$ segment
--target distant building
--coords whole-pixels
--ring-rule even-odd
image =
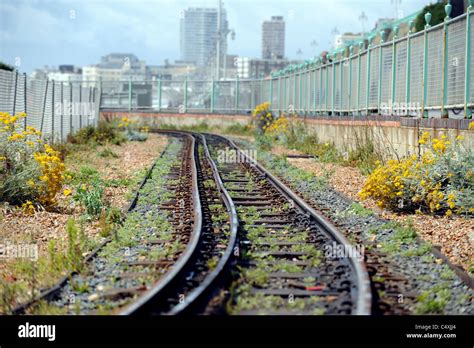
[[[196,71],[196,67],[193,62],[180,61],[178,60],[173,63],[170,63],[166,60],[164,65],[153,65],[147,66],[146,74],[147,80],[159,79],[164,80],[181,80],[186,78],[191,79],[194,75]]]
[[[375,26],[373,30],[379,30],[383,29],[387,27],[390,27],[392,23],[396,21],[396,19],[392,18],[381,18],[376,21]]]
[[[194,62],[198,66],[208,66],[213,58],[216,54],[216,50],[218,34],[218,10],[214,8],[189,8],[183,11],[180,21],[180,44],[181,60],[190,62]],[[226,11],[222,9],[221,16],[221,29],[225,32],[228,28],[228,23],[226,17]],[[227,49],[227,42],[225,37],[222,37],[220,51],[222,59]],[[222,65],[223,59],[220,60]]]
[[[110,82],[130,79],[135,81],[144,80],[146,76],[146,62],[138,59],[134,54],[126,53],[111,53],[101,58],[101,63],[83,67],[82,72],[84,82],[95,82],[99,80],[106,82],[110,81]]]
[[[342,34],[339,34],[335,36],[334,42],[333,46],[335,50],[340,49],[338,48],[344,47],[351,44],[355,44],[363,39],[363,35],[360,33],[346,33]]]
[[[284,20],[282,16],[272,16],[271,20],[267,20],[263,22],[262,27],[262,59],[283,59],[285,52],[285,24]]]
[[[291,64],[300,64],[302,61],[283,59],[264,59],[244,57],[238,57],[236,61],[237,61],[237,74],[239,78],[245,79],[262,78],[267,76],[271,74],[271,72],[276,71],[282,69]]]
[[[44,68],[35,69],[31,75],[31,78],[36,79],[46,79],[53,80],[59,82],[71,82],[82,81],[82,69],[74,67],[74,65],[60,65],[58,68],[45,66]]]

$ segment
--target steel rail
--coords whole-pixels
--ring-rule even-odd
[[[195,138],[189,134],[180,132],[168,132],[171,133],[183,135],[188,138],[191,143],[188,155],[191,161],[192,174],[192,196],[194,216],[193,229],[188,243],[185,249],[178,259],[163,277],[160,278],[153,286],[134,301],[120,310],[118,314],[123,315],[141,314],[152,313],[156,305],[157,301],[165,300],[162,295],[169,292],[174,288],[176,282],[185,271],[187,266],[194,256],[198,246],[202,230],[202,215],[197,175],[195,152]]]
[[[194,137],[199,137],[203,145],[206,159],[212,170],[213,176],[222,199],[226,207],[230,217],[230,234],[227,247],[216,266],[205,278],[198,287],[194,288],[191,292],[187,294],[182,302],[172,308],[167,314],[182,314],[190,312],[197,307],[207,303],[205,301],[208,295],[210,295],[214,289],[213,287],[227,274],[226,272],[233,258],[234,253],[234,249],[237,244],[238,218],[235,206],[228,192],[225,188],[215,163],[212,159],[204,135],[192,133]]]
[[[248,161],[255,168],[271,182],[277,190],[290,200],[294,202],[300,209],[310,215],[315,222],[330,236],[336,241],[346,247],[350,247],[351,243],[347,239],[336,227],[321,214],[309,205],[280,180],[269,172],[266,168],[251,158],[243,151],[230,139],[220,135],[204,133],[206,136],[218,138],[225,142],[235,149],[237,153]],[[357,298],[355,308],[355,315],[367,315],[371,314],[372,300],[371,284],[365,263],[357,257],[349,257],[350,263],[356,276],[357,292]]]

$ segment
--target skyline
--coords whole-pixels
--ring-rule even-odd
[[[75,0],[1,0],[0,5],[0,60],[12,65],[16,65],[20,71],[29,73],[36,68],[66,64],[84,66],[99,63],[100,57],[112,52],[132,53],[150,65],[162,64],[165,59],[172,61],[179,59],[179,23],[181,11],[190,7],[217,7],[217,1],[153,0],[93,0],[86,3]],[[335,2],[318,0],[282,1],[271,1],[272,5],[269,12],[268,0],[229,0],[224,2],[230,28],[236,31],[235,41],[228,40],[228,54],[251,57],[261,57],[261,24],[273,16],[283,16],[286,24],[285,56],[290,59],[309,59],[330,47],[333,39],[332,31],[336,26],[340,32],[359,32],[363,29],[358,17],[363,10],[367,16],[366,30],[370,30],[378,18],[394,17],[395,7],[389,0],[343,0]],[[418,10],[430,2],[426,0],[416,0],[409,2],[402,2],[399,8],[403,17]],[[326,25],[328,16],[335,19],[330,25]],[[299,49],[304,53],[297,55]],[[315,40],[318,46],[311,44]]]

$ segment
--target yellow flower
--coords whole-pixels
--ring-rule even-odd
[[[72,191],[69,189],[65,189],[63,192],[64,195],[67,196],[71,195]]]
[[[27,202],[22,204],[22,208],[25,213],[31,215],[33,215],[35,213],[35,209],[34,206],[31,201],[27,201]]]
[[[2,156],[0,156],[0,161],[5,161],[6,159],[6,157]]]
[[[35,186],[35,182],[34,181],[30,179],[30,180],[27,181],[27,185],[31,187],[34,187]]]
[[[22,134],[14,133],[16,134],[12,134],[14,135],[9,136],[8,140],[13,141],[20,140],[18,139],[23,139],[26,137]]]
[[[427,142],[430,138],[429,133],[427,132],[423,132],[423,133],[419,141],[419,144],[426,144]]]

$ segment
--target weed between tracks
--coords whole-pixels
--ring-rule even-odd
[[[235,280],[230,289],[231,295],[227,303],[226,309],[228,314],[236,314],[247,311],[263,314],[275,311],[292,312],[297,313],[303,311],[308,314],[324,314],[325,310],[320,300],[313,296],[309,298],[299,298],[295,296],[280,296],[264,294],[257,289],[279,289],[287,286],[280,280],[271,279],[269,274],[280,272],[295,273],[310,271],[320,265],[323,253],[312,244],[307,244],[284,246],[278,245],[278,242],[304,242],[308,240],[308,231],[291,231],[291,226],[285,226],[286,230],[278,231],[270,230],[265,225],[253,226],[266,214],[291,212],[290,204],[279,206],[274,206],[259,210],[252,206],[248,207],[244,206],[237,208],[240,222],[246,226],[244,238],[249,246],[242,249],[240,257],[241,262],[253,262],[252,266],[238,266],[238,273]],[[234,182],[225,182],[224,184],[232,197],[241,196],[239,189],[243,189],[247,192],[258,192],[266,184],[266,180],[256,180],[249,171],[245,175],[248,181],[243,187]],[[295,258],[299,261],[308,262],[307,266],[300,266],[295,263],[295,259],[282,260],[273,256],[272,252],[302,252],[306,254]],[[314,286],[318,284],[317,280],[312,277],[306,277],[302,283],[296,284],[304,288]],[[232,171],[225,175],[227,179],[237,178],[239,171]],[[216,154],[216,149],[210,145],[211,154]]]
[[[406,306],[410,306],[410,312],[423,314],[452,312],[454,306],[466,307],[469,302],[469,295],[464,297],[459,295],[460,282],[447,265],[441,265],[442,261],[436,258],[431,252],[432,244],[425,242],[418,242],[414,224],[409,219],[404,223],[380,220],[372,210],[364,208],[360,203],[347,204],[343,209],[336,209],[330,204],[326,203],[322,204],[326,196],[325,192],[329,189],[327,182],[324,178],[317,178],[311,173],[298,171],[284,158],[270,154],[264,150],[260,149],[259,154],[259,161],[268,169],[283,180],[288,186],[300,193],[309,201],[328,210],[334,221],[345,226],[357,224],[358,219],[364,222],[370,218],[372,225],[366,225],[367,240],[360,240],[359,236],[355,242],[362,243],[367,251],[373,250],[377,253],[383,252],[384,257],[393,267],[397,268],[398,261],[394,261],[400,258],[402,264],[410,263],[419,265],[420,270],[414,277],[415,283],[409,283],[412,290],[400,290],[402,295],[405,291],[417,291],[420,295],[412,300],[406,299]],[[380,298],[386,301],[390,299],[383,290],[379,290]],[[376,275],[373,281],[385,281],[383,276],[378,279]],[[405,269],[398,269],[399,273],[404,273]],[[245,147],[250,146],[246,142]]]
[[[113,238],[88,265],[84,265],[82,257],[87,241],[83,239],[83,233],[72,223],[68,225],[69,242],[70,246],[66,259],[62,258],[55,250],[54,244],[50,244],[50,257],[49,266],[54,267],[49,273],[50,277],[53,271],[62,272],[65,268],[81,272],[77,276],[73,276],[55,301],[48,303],[41,301],[33,307],[29,309],[29,313],[40,314],[56,314],[63,313],[76,314],[88,312],[109,313],[130,300],[134,293],[114,295],[113,290],[117,288],[145,288],[153,282],[156,276],[149,268],[140,266],[129,266],[130,262],[143,260],[150,261],[156,261],[173,259],[183,248],[182,244],[173,238],[169,214],[158,211],[159,205],[164,203],[172,197],[167,188],[167,175],[172,167],[179,164],[177,154],[181,146],[176,142],[171,144],[163,157],[158,160],[150,178],[141,191],[136,207],[127,217],[120,228],[110,228],[106,233]],[[73,180],[97,178],[97,173],[93,170],[85,168]],[[121,221],[121,215],[112,210],[106,218],[113,222]],[[131,269],[138,274],[134,279],[121,278],[121,274],[126,273]],[[153,239],[161,242],[156,244],[146,244]]]

